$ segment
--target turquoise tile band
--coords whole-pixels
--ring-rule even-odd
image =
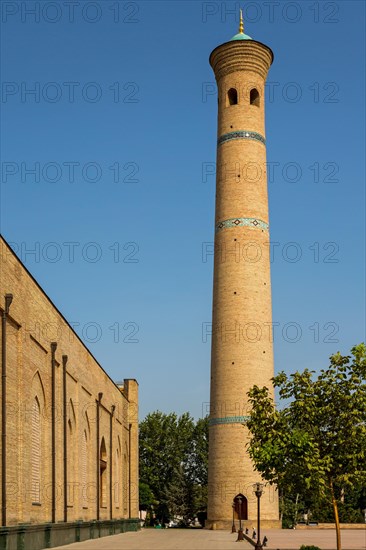
[[[228,141],[240,139],[248,139],[258,141],[264,145],[266,144],[265,138],[260,134],[256,132],[245,130],[238,130],[240,131],[231,132],[223,135],[218,138],[217,143],[218,146]]]
[[[248,416],[232,416],[234,417],[214,418],[210,418],[209,421],[209,426],[220,424],[233,424],[238,423],[242,424],[247,422],[248,421],[250,417]]]
[[[233,219],[224,220],[215,225],[215,232],[219,231],[226,228],[241,227],[245,226],[246,227],[259,228],[268,232],[269,228],[269,224],[259,219],[253,218],[231,218]]]

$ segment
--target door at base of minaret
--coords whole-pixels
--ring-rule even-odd
[[[241,494],[238,494],[234,499],[234,518],[236,519],[247,520],[248,518],[248,502],[245,496]]]

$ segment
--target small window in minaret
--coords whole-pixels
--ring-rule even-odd
[[[234,88],[230,88],[228,92],[228,97],[229,105],[234,105],[238,104],[238,94],[236,89]]]
[[[260,98],[259,93],[257,89],[253,88],[250,92],[250,104],[259,107],[260,105]]]

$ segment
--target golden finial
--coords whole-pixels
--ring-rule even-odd
[[[242,9],[240,9],[240,21],[239,30],[239,34],[244,34],[244,27],[243,16]]]

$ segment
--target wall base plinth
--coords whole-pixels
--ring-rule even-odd
[[[140,520],[137,518],[123,519],[95,521],[85,522],[81,521],[69,523],[45,524],[27,524],[4,527],[0,527],[0,550],[40,550],[53,547],[105,536],[117,534],[129,531],[136,531],[140,529]]]

